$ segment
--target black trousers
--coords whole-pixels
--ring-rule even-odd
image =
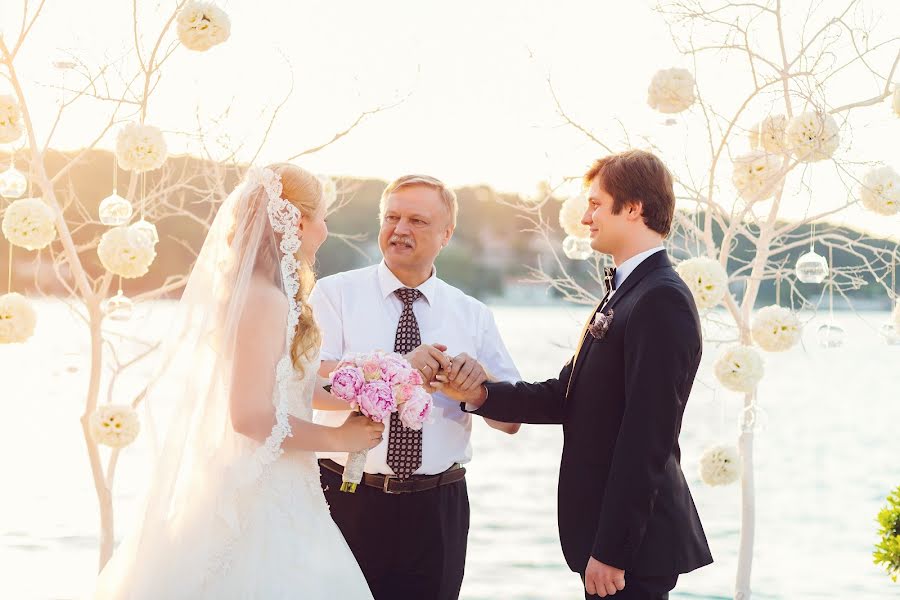
[[[652,577],[646,576],[630,575],[626,570],[625,577],[625,588],[611,596],[607,595],[606,598],[610,600],[668,600],[670,591],[676,586],[678,575]],[[600,599],[600,595],[593,595],[585,592],[585,599],[590,600]],[[582,583],[584,578],[582,575]]]
[[[341,475],[320,467],[323,489],[334,520],[340,529],[362,570],[375,600],[457,600],[463,579],[470,516],[466,480],[425,491],[403,494],[387,494],[380,490],[360,484],[355,493],[340,492]]]

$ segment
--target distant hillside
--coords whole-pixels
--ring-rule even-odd
[[[437,266],[441,278],[482,299],[506,295],[527,275],[527,267],[537,266],[540,255],[545,255],[544,265],[552,264],[546,257],[547,249],[536,235],[521,232],[525,225],[520,210],[506,204],[519,201],[515,196],[499,194],[486,186],[457,188],[460,207],[458,225],[452,242],[438,259]],[[329,218],[329,228],[332,233],[364,236],[357,244],[362,253],[336,237],[330,238],[319,252],[318,272],[322,276],[370,264],[380,259],[377,243],[379,198],[386,182],[377,180],[345,178],[338,180],[338,187],[349,204]],[[133,294],[158,286],[170,275],[182,273],[188,268],[205,235],[205,229],[193,220],[182,217],[155,220],[161,238],[157,259],[146,277],[125,283],[126,293]],[[74,193],[95,221],[73,233],[77,244],[85,244],[97,239],[105,229],[97,219],[97,209],[101,200],[112,191],[112,155],[98,150],[74,169],[57,190],[62,196]],[[35,254],[16,249],[14,270],[15,289],[33,291],[38,284],[47,293],[63,293],[62,287],[56,284],[47,249],[36,262]],[[222,193],[207,197],[190,190],[183,190],[170,200],[201,216],[224,198]],[[182,173],[199,173],[214,166],[194,157],[170,157],[166,167]],[[881,287],[869,285],[851,293],[852,298],[868,298],[877,305],[889,306]],[[545,219],[554,226],[557,244],[563,236],[556,219],[558,205],[550,201],[543,209]],[[746,241],[735,248],[735,266],[752,257],[754,249]],[[0,281],[6,281],[8,244],[0,246]],[[587,283],[587,264],[572,261],[569,268]],[[774,301],[774,285],[765,284],[760,295],[760,304]],[[234,169],[224,169],[225,190],[229,190],[238,182]],[[833,257],[837,265],[857,264],[858,259],[839,252]],[[61,167],[66,155],[54,154],[48,162],[51,174]],[[92,250],[86,266],[94,274],[103,273],[95,254]],[[792,265],[806,249],[801,248],[789,254],[786,264]],[[872,246],[893,247],[896,243],[886,240],[871,240]],[[148,188],[158,181],[159,174],[149,173]],[[674,248],[685,247],[684,241],[674,237],[671,241]],[[120,182],[120,192],[128,186],[126,173]],[[860,237],[855,231],[842,230],[852,237]],[[70,206],[66,215],[75,214],[75,206]],[[56,253],[61,248],[58,241],[52,246]],[[196,187],[204,189],[202,177]],[[860,275],[871,281],[871,275]]]

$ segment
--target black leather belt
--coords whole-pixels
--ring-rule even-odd
[[[437,475],[413,475],[407,479],[399,479],[391,475],[383,475],[364,473],[362,483],[367,486],[378,489],[389,494],[412,493],[436,488],[440,486],[451,484],[463,480],[467,469],[458,464],[454,464],[447,470]],[[326,469],[339,475],[343,475],[344,467],[330,459],[319,459],[319,464]]]

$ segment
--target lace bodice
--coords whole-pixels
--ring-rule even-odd
[[[277,408],[279,401],[279,394],[285,394],[286,409],[288,413],[298,418],[309,421],[313,420],[312,398],[318,377],[319,354],[317,352],[311,361],[303,361],[304,371],[303,376],[293,367],[289,353],[281,359],[277,372],[287,379],[280,385],[276,385],[272,401]]]

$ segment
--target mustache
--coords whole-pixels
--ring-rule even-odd
[[[414,242],[411,236],[396,235],[392,235],[389,240],[389,243],[401,243],[409,245],[414,247]]]

